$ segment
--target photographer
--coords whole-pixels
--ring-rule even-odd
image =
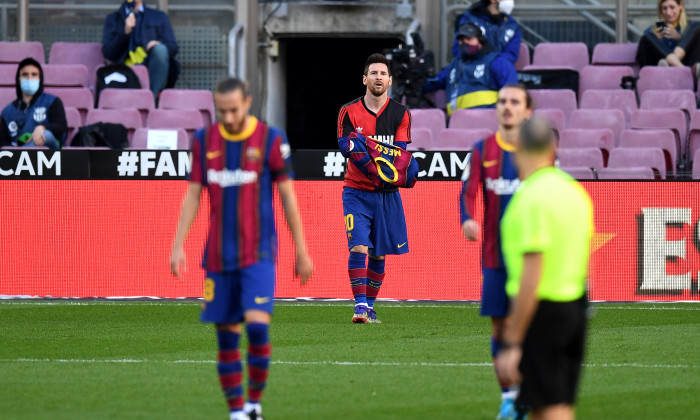
[[[447,103],[447,112],[450,116],[455,109],[478,108],[494,108],[497,101],[499,89],[506,85],[518,83],[517,74],[513,64],[497,52],[493,52],[490,45],[476,24],[468,22],[460,27],[457,35],[461,53],[433,79],[429,79],[423,90],[427,93],[441,89],[446,89]]]
[[[662,66],[675,66],[680,67],[686,65],[690,66],[700,61],[700,46],[698,42],[700,34],[700,24],[688,22],[683,0],[659,0],[657,6],[659,20],[645,31],[639,43],[636,58],[637,63],[641,66],[657,65]],[[700,67],[696,65],[695,78]]]

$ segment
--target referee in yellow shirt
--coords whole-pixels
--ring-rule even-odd
[[[531,407],[532,419],[574,419],[574,405],[584,352],[586,329],[586,281],[593,226],[592,203],[586,191],[570,176],[553,166],[554,156],[554,142],[551,128],[544,120],[533,118],[523,124],[515,157],[522,183],[512,198],[501,221],[502,244],[507,273],[506,291],[512,302],[510,317],[505,330],[497,367],[499,378],[507,382],[522,384],[516,404]]]

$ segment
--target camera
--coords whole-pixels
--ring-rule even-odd
[[[392,50],[387,50],[383,52],[386,57],[390,61],[394,90],[392,98],[400,102],[405,98],[405,103],[408,108],[417,108],[434,107],[435,105],[424,95],[422,89],[428,78],[434,77],[434,56],[433,52],[424,50],[424,43],[419,33],[411,33],[413,44],[405,47],[401,45]]]

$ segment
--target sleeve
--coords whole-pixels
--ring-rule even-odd
[[[476,198],[480,184],[481,172],[481,158],[479,148],[473,147],[471,152],[468,157],[468,161],[462,176],[463,185],[460,197],[460,203],[461,223],[474,218]]]
[[[4,118],[0,117],[0,147],[5,146],[10,146],[11,144],[11,139],[8,128],[7,129],[7,124]]]
[[[514,64],[516,63],[519,57],[520,46],[522,39],[522,34],[520,29],[518,28],[514,35],[507,44],[501,54],[509,61]]]
[[[103,30],[102,47],[103,56],[107,59],[114,62],[119,61],[128,49],[129,43],[129,36],[124,33],[124,20],[119,17],[119,12],[115,12],[108,15],[105,19]]]
[[[204,144],[204,137],[206,134],[206,129],[201,129],[194,132],[191,154],[191,170],[187,177],[190,182],[199,183],[203,185],[207,185],[206,179],[206,175],[204,172],[204,163],[205,151],[203,146]]]
[[[522,254],[543,252],[547,247],[551,240],[551,234],[549,230],[550,223],[547,223],[547,213],[541,201],[537,200],[527,200],[526,198],[525,202],[521,202],[520,211],[522,216],[519,221],[520,225],[520,234],[517,240],[517,246],[518,252]]]
[[[47,115],[48,123],[44,126],[48,130],[58,139],[62,139],[67,130],[67,124],[64,107],[60,98],[56,97],[47,110]]]
[[[161,12],[161,19],[159,31],[159,36],[157,40],[165,45],[168,49],[170,56],[173,57],[177,54],[179,50],[171,24],[168,17],[165,13]]]
[[[293,178],[292,162],[291,155],[291,149],[285,134],[283,131],[274,129],[271,134],[273,138],[268,157],[268,163],[272,176],[273,182],[283,181],[284,180]]]
[[[411,143],[411,117],[410,110],[406,109],[400,124],[396,131],[394,138],[394,144],[398,145],[398,143]],[[405,144],[402,148],[405,149]]]
[[[338,116],[337,129],[337,138],[348,137],[351,132],[356,131],[350,119],[347,107],[343,106],[340,111]]]
[[[447,84],[447,80],[451,66],[451,64],[441,70],[434,78],[428,79],[423,87],[423,92],[428,93],[436,91],[441,89],[445,89]]]
[[[492,63],[490,68],[491,74],[492,84],[495,85],[495,90],[499,90],[504,86],[511,84],[518,84],[518,80],[517,73],[512,63],[506,59],[503,55],[499,55]]]

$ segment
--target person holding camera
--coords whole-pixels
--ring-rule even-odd
[[[470,8],[460,15],[455,25],[455,33],[465,23],[470,22],[474,23],[482,29],[484,35],[495,50],[503,54],[504,57],[514,64],[516,63],[519,57],[520,45],[522,38],[520,26],[518,22],[510,15],[514,7],[514,0],[480,0],[473,3]],[[453,57],[459,56],[460,52],[460,46],[457,34],[453,43],[452,50]]]
[[[688,21],[683,0],[659,0],[657,4],[658,20],[649,28],[645,31],[639,43],[636,58],[637,63],[642,67],[651,65],[680,67],[685,65],[692,66],[700,61],[700,46],[698,42],[700,34],[700,25]],[[694,66],[695,76],[697,78],[700,66]]]
[[[494,108],[498,99],[498,91],[506,85],[519,83],[514,65],[501,54],[492,50],[489,42],[483,34],[479,26],[468,21],[460,27],[457,33],[460,50],[460,54],[433,79],[428,79],[423,91],[427,93],[446,88],[447,104],[447,112],[450,116],[455,109],[482,108]]]

